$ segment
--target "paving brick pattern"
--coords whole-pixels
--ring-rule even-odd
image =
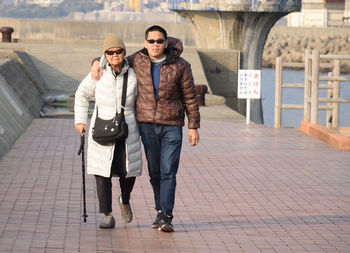
[[[113,204],[113,213],[116,219],[116,229],[104,230],[97,228],[102,215],[98,213],[94,181],[93,176],[87,176],[87,224],[81,218],[81,157],[76,154],[81,140],[73,130],[73,119],[35,119],[25,133],[20,137],[7,155],[0,160],[0,252],[54,253],[59,252],[153,252],[277,252],[350,252],[350,153],[340,151],[295,129],[273,129],[254,124],[246,125],[242,122],[204,121],[200,130],[201,140],[198,147],[189,147],[185,128],[183,148],[179,171],[174,218],[175,233],[163,233],[150,228],[155,215],[153,207],[153,196],[145,165],[143,175],[137,179],[131,201],[134,213],[134,222],[125,225],[122,221],[117,200]],[[119,194],[118,182],[114,179],[113,192],[115,199]]]

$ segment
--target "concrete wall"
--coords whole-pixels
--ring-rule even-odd
[[[25,130],[31,122],[33,118],[32,114],[28,111],[26,107],[23,103],[20,98],[10,87],[8,83],[2,75],[0,75],[0,158],[7,153],[13,144],[17,139]],[[3,60],[0,60],[0,67],[1,69]]]
[[[26,74],[21,67],[20,64],[10,59],[2,59],[0,70],[0,73],[7,82],[14,93],[16,93],[33,117],[39,117],[40,115],[39,113],[42,108],[44,104],[44,101],[33,83]]]
[[[227,49],[197,49],[198,53],[200,57],[203,67],[204,72],[208,81],[209,90],[212,94],[223,97],[225,98],[225,102],[228,106],[237,111],[245,115],[245,105],[243,100],[237,99],[237,79],[238,71],[239,67],[240,57],[239,51]]]
[[[17,139],[25,130],[29,125],[34,117],[39,117],[44,101],[41,96],[47,89],[45,84],[40,79],[40,75],[36,70],[28,55],[24,52],[4,52],[0,52],[9,56],[8,58],[0,58],[0,157],[7,153],[10,148]]]
[[[144,31],[153,24],[148,23],[126,22],[105,22],[83,21],[68,21],[46,20],[30,20],[20,19],[0,18],[0,27],[5,26],[9,26],[14,28],[14,33],[12,34],[12,38],[19,41],[30,40],[103,40],[107,32],[111,32],[116,34],[129,44],[142,44],[144,40]],[[168,32],[169,36],[173,36],[181,39],[185,46],[195,46],[192,33],[187,24],[161,24]]]
[[[15,49],[10,49],[0,48],[0,58],[8,58],[13,60],[19,64],[18,66],[19,66],[24,73],[30,80],[33,84],[37,91],[41,94],[45,94],[48,90],[47,86],[45,82],[42,78],[41,75],[33,63],[31,58],[26,52],[17,50]],[[3,43],[2,46],[4,45]]]

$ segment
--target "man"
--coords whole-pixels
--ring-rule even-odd
[[[144,49],[143,49],[128,57],[129,62],[136,74],[138,83],[138,95],[136,109],[140,132],[146,155],[150,180],[154,192],[155,206],[157,214],[152,227],[164,232],[174,232],[172,223],[175,198],[176,176],[178,169],[182,143],[182,126],[184,126],[184,118],[185,110],[188,117],[189,141],[192,146],[197,146],[199,139],[200,115],[190,63],[180,57],[183,50],[181,41],[173,38],[168,39],[166,31],[161,26],[151,26],[145,32]],[[98,74],[99,62],[94,62],[92,74],[96,80]]]

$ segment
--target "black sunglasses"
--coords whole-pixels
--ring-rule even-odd
[[[151,39],[146,41],[149,42],[147,43],[154,44],[156,41],[158,44],[162,44],[166,41],[164,39],[160,39],[156,40]]]
[[[106,54],[109,55],[115,55],[113,54],[119,55],[123,53],[125,51],[123,49],[119,49],[114,51],[108,51],[107,49]]]

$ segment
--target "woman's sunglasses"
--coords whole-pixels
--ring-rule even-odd
[[[110,50],[111,51],[107,50],[106,53],[108,55],[115,55],[113,54],[119,55],[123,53],[125,51],[123,49],[119,49],[114,51]]]
[[[156,41],[158,44],[162,44],[166,41],[164,39],[160,39],[156,40],[151,39],[146,41],[149,42],[147,43],[154,44]]]

